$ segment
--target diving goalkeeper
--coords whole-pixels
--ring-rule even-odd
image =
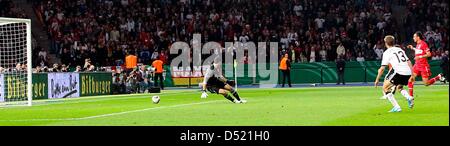
[[[230,100],[231,102],[240,104],[242,103],[246,103],[247,101],[240,98],[237,92],[233,87],[235,85],[235,81],[231,80],[227,80],[222,74],[221,69],[221,64],[219,58],[215,58],[214,62],[207,70],[204,76],[204,79],[202,84],[201,82],[202,92],[201,98],[206,98],[209,96],[206,92],[206,90],[214,94],[219,94],[223,95],[226,99]],[[228,93],[231,93],[235,98],[236,99],[231,98],[233,97]]]

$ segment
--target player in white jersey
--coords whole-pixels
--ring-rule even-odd
[[[395,41],[394,37],[389,35],[384,38],[386,48],[389,48],[383,53],[383,57],[380,69],[379,68],[377,77],[375,81],[375,87],[378,87],[379,80],[384,71],[386,66],[391,65],[392,67],[387,76],[383,85],[383,92],[385,92],[387,99],[392,103],[393,107],[390,112],[401,112],[401,108],[394,97],[395,91],[398,87],[401,91],[403,88],[403,86],[408,84],[408,81],[412,80],[411,76],[412,74],[412,68],[413,70],[412,64],[406,55],[405,51],[400,48],[394,46]],[[412,108],[414,104],[414,98],[407,94],[403,96],[405,96],[408,102],[409,107]]]
[[[243,99],[240,98],[237,92],[233,87],[236,83],[232,80],[228,80],[222,75],[221,68],[220,58],[216,57],[218,58],[215,58],[214,63],[208,68],[204,77],[203,83],[201,83],[202,91],[201,99],[202,98],[206,98],[209,96],[206,92],[206,90],[214,94],[221,94],[226,98],[232,102],[235,103],[246,103],[247,101]],[[235,98],[234,100],[229,94],[230,92]]]
[[[409,93],[408,91],[403,88],[403,85],[399,85],[398,87],[397,85],[397,90],[401,92],[400,93],[408,100],[411,96],[412,97]],[[392,65],[390,64],[388,65],[389,69],[388,74],[386,74],[385,79],[385,81],[389,81],[389,78],[388,77],[394,73],[392,69]],[[386,93],[383,91],[382,90],[383,96],[379,99],[387,99]],[[410,108],[413,108],[414,102],[413,104],[413,100],[409,105]],[[395,45],[395,47],[400,47],[399,45]]]

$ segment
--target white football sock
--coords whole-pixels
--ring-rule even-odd
[[[393,94],[391,93],[389,93],[386,95],[388,99],[394,107],[400,108],[400,107]]]
[[[403,90],[401,90],[401,94],[408,100],[412,99],[414,98],[410,96],[408,92],[409,91]]]

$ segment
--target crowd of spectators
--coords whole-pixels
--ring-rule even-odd
[[[164,61],[173,57],[168,55],[168,47],[175,41],[189,42],[195,32],[201,34],[203,42],[215,41],[220,43],[237,41],[244,42],[279,42],[279,51],[290,52],[294,62],[334,61],[339,54],[348,60],[356,60],[358,55],[367,60],[373,60],[377,59],[373,46],[380,46],[382,38],[385,34],[396,34],[395,30],[400,27],[391,19],[392,11],[388,0],[351,0],[347,1],[333,0],[298,0],[294,1],[286,0],[229,0],[218,2],[206,0],[162,0],[149,2],[144,0],[105,0],[87,1],[42,0],[36,2],[36,8],[41,11],[53,42],[52,48],[63,60],[80,64],[85,57],[91,56],[101,65],[116,65],[122,62],[125,52],[132,50],[137,52],[141,63],[149,63],[153,52],[158,52]]]
[[[295,62],[305,62],[334,61],[339,55],[349,61],[380,60],[383,48],[382,37],[387,34],[398,36],[401,28],[392,17],[392,0],[351,0],[347,1],[333,0],[249,0],[245,1],[237,0],[227,0],[219,3],[207,0],[162,0],[150,2],[143,0],[107,0],[87,1],[81,0],[75,1],[43,0],[37,3],[37,8],[42,11],[50,34],[54,42],[53,49],[67,62],[81,62],[85,57],[93,56],[100,65],[117,65],[123,62],[125,52],[132,50],[137,52],[141,63],[149,63],[153,53],[159,53],[163,60],[170,60],[172,56],[166,55],[171,44],[176,41],[190,42],[194,33],[202,34],[202,42],[216,41],[220,43],[237,41],[244,42],[279,42],[279,52],[289,52]],[[422,13],[408,15],[405,25],[409,26],[408,30],[420,30],[427,27],[426,36],[431,35],[431,31],[441,35],[439,45],[432,45],[434,51],[449,49],[446,40],[447,33],[448,3],[444,0],[403,1],[410,11],[420,8]],[[427,24],[415,23],[409,21],[427,22]],[[412,31],[407,31],[406,35],[411,36]],[[424,18],[433,18],[426,21],[420,21]],[[437,15],[437,17],[426,17],[430,15]]]
[[[18,18],[27,18],[27,16],[25,12],[22,8],[18,7],[14,4],[12,0],[0,0],[0,17]]]
[[[4,67],[0,66],[0,73],[15,73],[26,72],[27,70],[27,64],[25,64],[17,63],[15,67],[14,68]]]

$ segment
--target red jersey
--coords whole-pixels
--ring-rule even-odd
[[[426,55],[428,51],[429,53],[430,51],[430,50],[426,42],[424,41],[420,41],[417,45],[415,51],[415,55],[416,57]],[[428,65],[428,61],[427,58],[422,58],[417,60],[416,59],[415,64]]]

